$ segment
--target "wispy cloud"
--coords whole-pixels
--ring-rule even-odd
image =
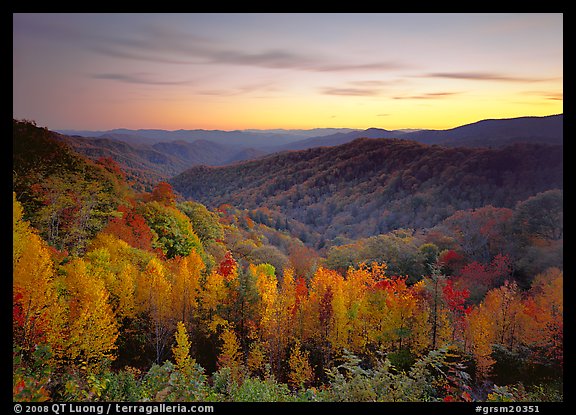
[[[132,74],[110,73],[100,73],[98,74],[92,74],[91,77],[95,79],[110,80],[126,83],[134,84],[155,85],[180,85],[189,84],[191,81],[170,81],[154,79],[150,78],[148,74],[140,73],[142,74]]]
[[[276,49],[253,52],[227,49],[222,49],[216,46],[197,48],[196,49],[188,47],[180,49],[168,48],[162,51],[155,48],[148,48],[141,45],[121,46],[117,44],[97,45],[91,49],[97,52],[112,57],[161,63],[180,64],[209,64],[245,66],[272,69],[288,69],[317,72],[373,71],[386,71],[408,67],[400,62],[382,61],[352,64],[339,62],[331,58],[320,58],[297,53],[287,50]]]
[[[438,99],[450,97],[452,96],[461,94],[461,92],[430,92],[432,93],[427,93],[415,95],[398,95],[393,97],[393,99],[398,99],[396,100],[405,99]]]
[[[255,83],[243,85],[237,87],[224,89],[201,89],[196,91],[196,94],[200,95],[217,96],[227,96],[242,95],[254,93],[270,93],[277,92],[279,89],[274,82],[261,82],[259,83]]]
[[[419,77],[432,78],[436,78],[459,79],[463,80],[486,81],[495,81],[518,82],[538,82],[547,80],[548,79],[530,78],[490,72],[434,72],[422,75]]]
[[[307,69],[322,72],[357,71],[385,71],[409,68],[411,66],[399,61],[379,61],[377,62],[354,64],[337,63],[327,64],[322,64],[318,63]]]
[[[546,94],[546,99],[550,100],[554,100],[561,101],[563,100],[563,93],[551,93],[547,95]]]
[[[563,100],[563,92],[553,91],[539,91],[536,90],[532,91],[524,91],[520,94],[525,95],[527,95],[535,97],[540,97],[546,99],[546,100],[561,101]]]
[[[336,57],[305,54],[288,49],[274,49],[252,50],[248,47],[244,48],[232,47],[228,44],[205,37],[173,30],[165,27],[150,26],[141,28],[137,31],[132,32],[129,37],[112,37],[98,36],[90,39],[89,49],[97,53],[111,57],[160,63],[179,64],[211,64],[234,65],[273,69],[289,69],[306,71],[321,72],[366,71],[386,71],[405,68],[409,66],[399,61],[385,61],[379,60],[351,63],[342,61]]]
[[[377,96],[381,94],[381,91],[376,89],[370,88],[362,88],[340,87],[341,88],[335,87],[327,87],[321,89],[321,93],[327,95],[350,96]]]

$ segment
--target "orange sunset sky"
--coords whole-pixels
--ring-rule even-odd
[[[242,129],[340,127],[365,129],[371,127],[391,129],[410,128],[444,129],[488,118],[506,118],[529,115],[547,115],[563,113],[563,14],[360,14],[354,13],[268,14],[127,14],[13,14],[13,117],[30,119],[50,129],[106,130],[115,128],[208,129]]]

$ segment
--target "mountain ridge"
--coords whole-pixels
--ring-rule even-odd
[[[490,205],[497,207],[513,207],[516,203],[540,192],[555,188],[562,188],[562,146],[530,143],[519,143],[494,149],[432,146],[405,139],[378,139],[362,138],[338,146],[313,148],[277,153],[255,160],[219,167],[196,166],[168,180],[184,196],[214,208],[224,204],[231,204],[241,209],[267,208],[284,216],[294,225],[306,227],[307,239],[314,237],[330,239],[340,235],[353,238],[370,236],[400,228],[430,228],[456,211]]]
[[[204,140],[243,148],[252,148],[269,153],[290,150],[299,150],[319,146],[330,146],[343,144],[358,138],[399,138],[408,139],[428,144],[451,146],[467,146],[476,147],[501,146],[519,142],[525,142],[562,144],[563,136],[563,113],[545,116],[527,116],[497,119],[485,119],[448,129],[435,130],[431,129],[417,129],[413,131],[406,129],[390,130],[382,128],[372,127],[364,130],[320,128],[306,130],[300,129],[280,129],[260,130],[252,129],[227,131],[197,129],[193,130],[129,129],[116,129],[104,131],[56,130],[62,134],[75,136],[111,138],[131,143],[150,144],[161,142],[181,140],[191,142],[198,140]],[[315,131],[323,131],[321,135],[309,136]],[[328,134],[331,130],[339,130],[335,133]]]

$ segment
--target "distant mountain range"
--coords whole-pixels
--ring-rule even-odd
[[[331,146],[343,144],[359,138],[400,138],[432,145],[440,145],[450,147],[501,147],[517,142],[525,142],[551,144],[563,144],[563,114],[541,117],[524,117],[508,119],[502,119],[484,120],[450,129],[442,130],[390,130],[375,128],[360,131],[342,132],[326,136],[310,138],[281,146],[278,150],[298,150],[320,146]]]
[[[61,134],[72,136],[79,136],[93,138],[108,138],[122,141],[132,144],[153,144],[161,142],[180,141],[192,142],[199,140],[208,141],[236,148],[246,148],[253,147],[259,149],[264,149],[269,152],[274,152],[278,147],[312,137],[357,131],[345,128],[338,129],[334,128],[317,128],[308,130],[285,130],[281,129],[267,130],[239,130],[231,131],[198,129],[194,130],[180,130],[140,129],[136,130],[124,129],[117,129],[102,131],[58,130]]]
[[[500,147],[516,142],[526,142],[552,144],[562,144],[563,136],[563,114],[540,117],[522,117],[506,119],[494,119],[484,120],[450,129],[440,130],[389,130],[378,128],[371,128],[364,130],[325,128],[320,128],[305,130],[276,129],[268,130],[257,130],[253,129],[232,131],[212,130],[173,130],[142,129],[138,130],[120,129],[100,131],[59,130],[60,134],[96,138],[107,138],[126,142],[132,144],[154,144],[162,142],[181,141],[190,142],[201,140],[212,142],[237,149],[253,148],[269,154],[275,152],[289,150],[298,150],[315,147],[340,145],[358,138],[399,138],[417,141],[426,144],[433,144],[451,147]]]
[[[197,165],[219,166],[259,158],[272,153],[342,145],[359,138],[377,139],[382,138],[395,138],[448,147],[501,147],[519,142],[563,145],[563,114],[545,117],[524,117],[508,119],[485,120],[446,130],[390,130],[375,128],[363,130],[324,128],[305,130],[286,130],[282,129],[230,131],[210,130],[178,130],[172,131],[152,129],[131,130],[123,129],[100,131],[59,130],[58,137],[72,146],[78,152],[94,159],[101,157],[110,157],[119,163],[133,180],[148,189],[159,180],[165,180],[182,172],[188,168]]]

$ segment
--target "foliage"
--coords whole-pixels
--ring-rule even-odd
[[[227,202],[243,209],[266,208],[289,219],[289,228],[301,228],[308,243],[319,244],[322,238],[329,241],[341,236],[352,238],[369,237],[401,228],[428,228],[436,225],[457,211],[491,205],[497,208],[513,208],[515,204],[539,192],[562,188],[562,146],[524,144],[492,149],[452,148],[425,145],[401,139],[361,139],[336,147],[320,147],[297,152],[286,152],[239,164],[216,168],[194,167],[169,180],[175,189],[186,197],[215,208]]]
[[[192,228],[190,221],[187,216],[174,207],[166,205],[154,200],[141,206],[142,213],[148,225],[155,235],[153,243],[153,247],[160,248],[167,258],[171,258],[177,255],[184,256],[188,255],[193,248],[199,254],[204,254],[202,244]]]
[[[190,201],[177,204],[178,209],[189,217],[193,228],[202,243],[205,244],[211,241],[218,241],[224,239],[224,230],[222,225],[220,224],[218,215],[210,211],[203,205],[199,203]]]
[[[294,400],[287,385],[282,383],[278,383],[273,376],[262,379],[251,377],[243,378],[240,383],[232,376],[230,368],[225,367],[214,373],[214,389],[217,394],[219,400],[237,402],[282,402]]]
[[[19,402],[40,402],[49,400],[50,396],[47,388],[53,371],[50,360],[51,358],[51,352],[49,347],[45,345],[40,345],[35,348],[33,352],[27,356],[22,353],[22,349],[18,346],[14,346],[13,351],[13,400]]]
[[[418,360],[408,372],[396,369],[387,358],[378,359],[374,369],[363,368],[360,358],[346,351],[343,357],[344,362],[338,366],[329,370],[331,400],[356,402],[361,401],[401,402],[412,401],[437,401],[442,399],[441,386],[451,379],[448,375],[449,353],[447,349],[432,351],[426,356]],[[453,370],[462,373],[460,367],[453,365]],[[460,378],[468,379],[465,375]]]
[[[303,181],[285,201],[277,189],[292,187],[281,177],[267,183],[259,208],[248,211],[225,205],[212,212],[199,202],[179,202],[169,183],[160,183],[149,193],[133,194],[117,164],[105,159],[93,164],[74,153],[53,134],[28,123],[16,123],[14,139],[23,137],[16,147],[13,205],[13,400],[100,401],[381,401],[560,400],[564,358],[562,228],[555,221],[562,217],[562,190],[549,190],[514,204],[515,196],[497,195],[508,207],[485,206],[483,197],[469,194],[465,211],[456,203],[434,217],[435,228],[423,229],[422,215],[435,189],[428,161],[440,162],[436,172],[447,182],[454,178],[442,171],[444,151],[401,143],[407,154],[386,150],[401,157],[429,155],[417,171],[403,172],[397,167],[386,174],[381,171],[380,149],[362,141],[346,148],[353,156],[357,144],[373,152],[359,158],[368,164],[348,168],[343,160],[336,161],[339,171],[327,166],[329,179],[309,167],[297,172]],[[363,180],[354,181],[353,175],[379,173],[386,191],[363,199]],[[453,149],[451,154],[466,165],[469,155],[479,164],[493,153]],[[292,202],[294,221],[262,202],[275,197],[279,207]],[[405,214],[412,215],[416,228],[389,230],[388,226]],[[407,198],[389,205],[381,199],[398,191]],[[362,230],[352,235],[353,222],[372,227],[364,239]],[[379,216],[375,219],[364,211],[361,203],[372,204]],[[299,196],[309,209],[304,214],[294,207]],[[296,237],[324,246],[317,251]],[[353,181],[354,187],[339,191],[339,184]],[[537,218],[539,211],[547,212],[554,221]],[[297,165],[302,155],[287,156]],[[311,150],[322,159],[325,150]],[[514,178],[512,172],[497,180]],[[22,144],[30,144],[29,155]]]
[[[290,357],[288,362],[290,370],[288,377],[289,384],[293,387],[302,389],[312,381],[313,377],[313,371],[309,361],[309,352],[301,350],[300,345],[297,341],[291,350]]]

